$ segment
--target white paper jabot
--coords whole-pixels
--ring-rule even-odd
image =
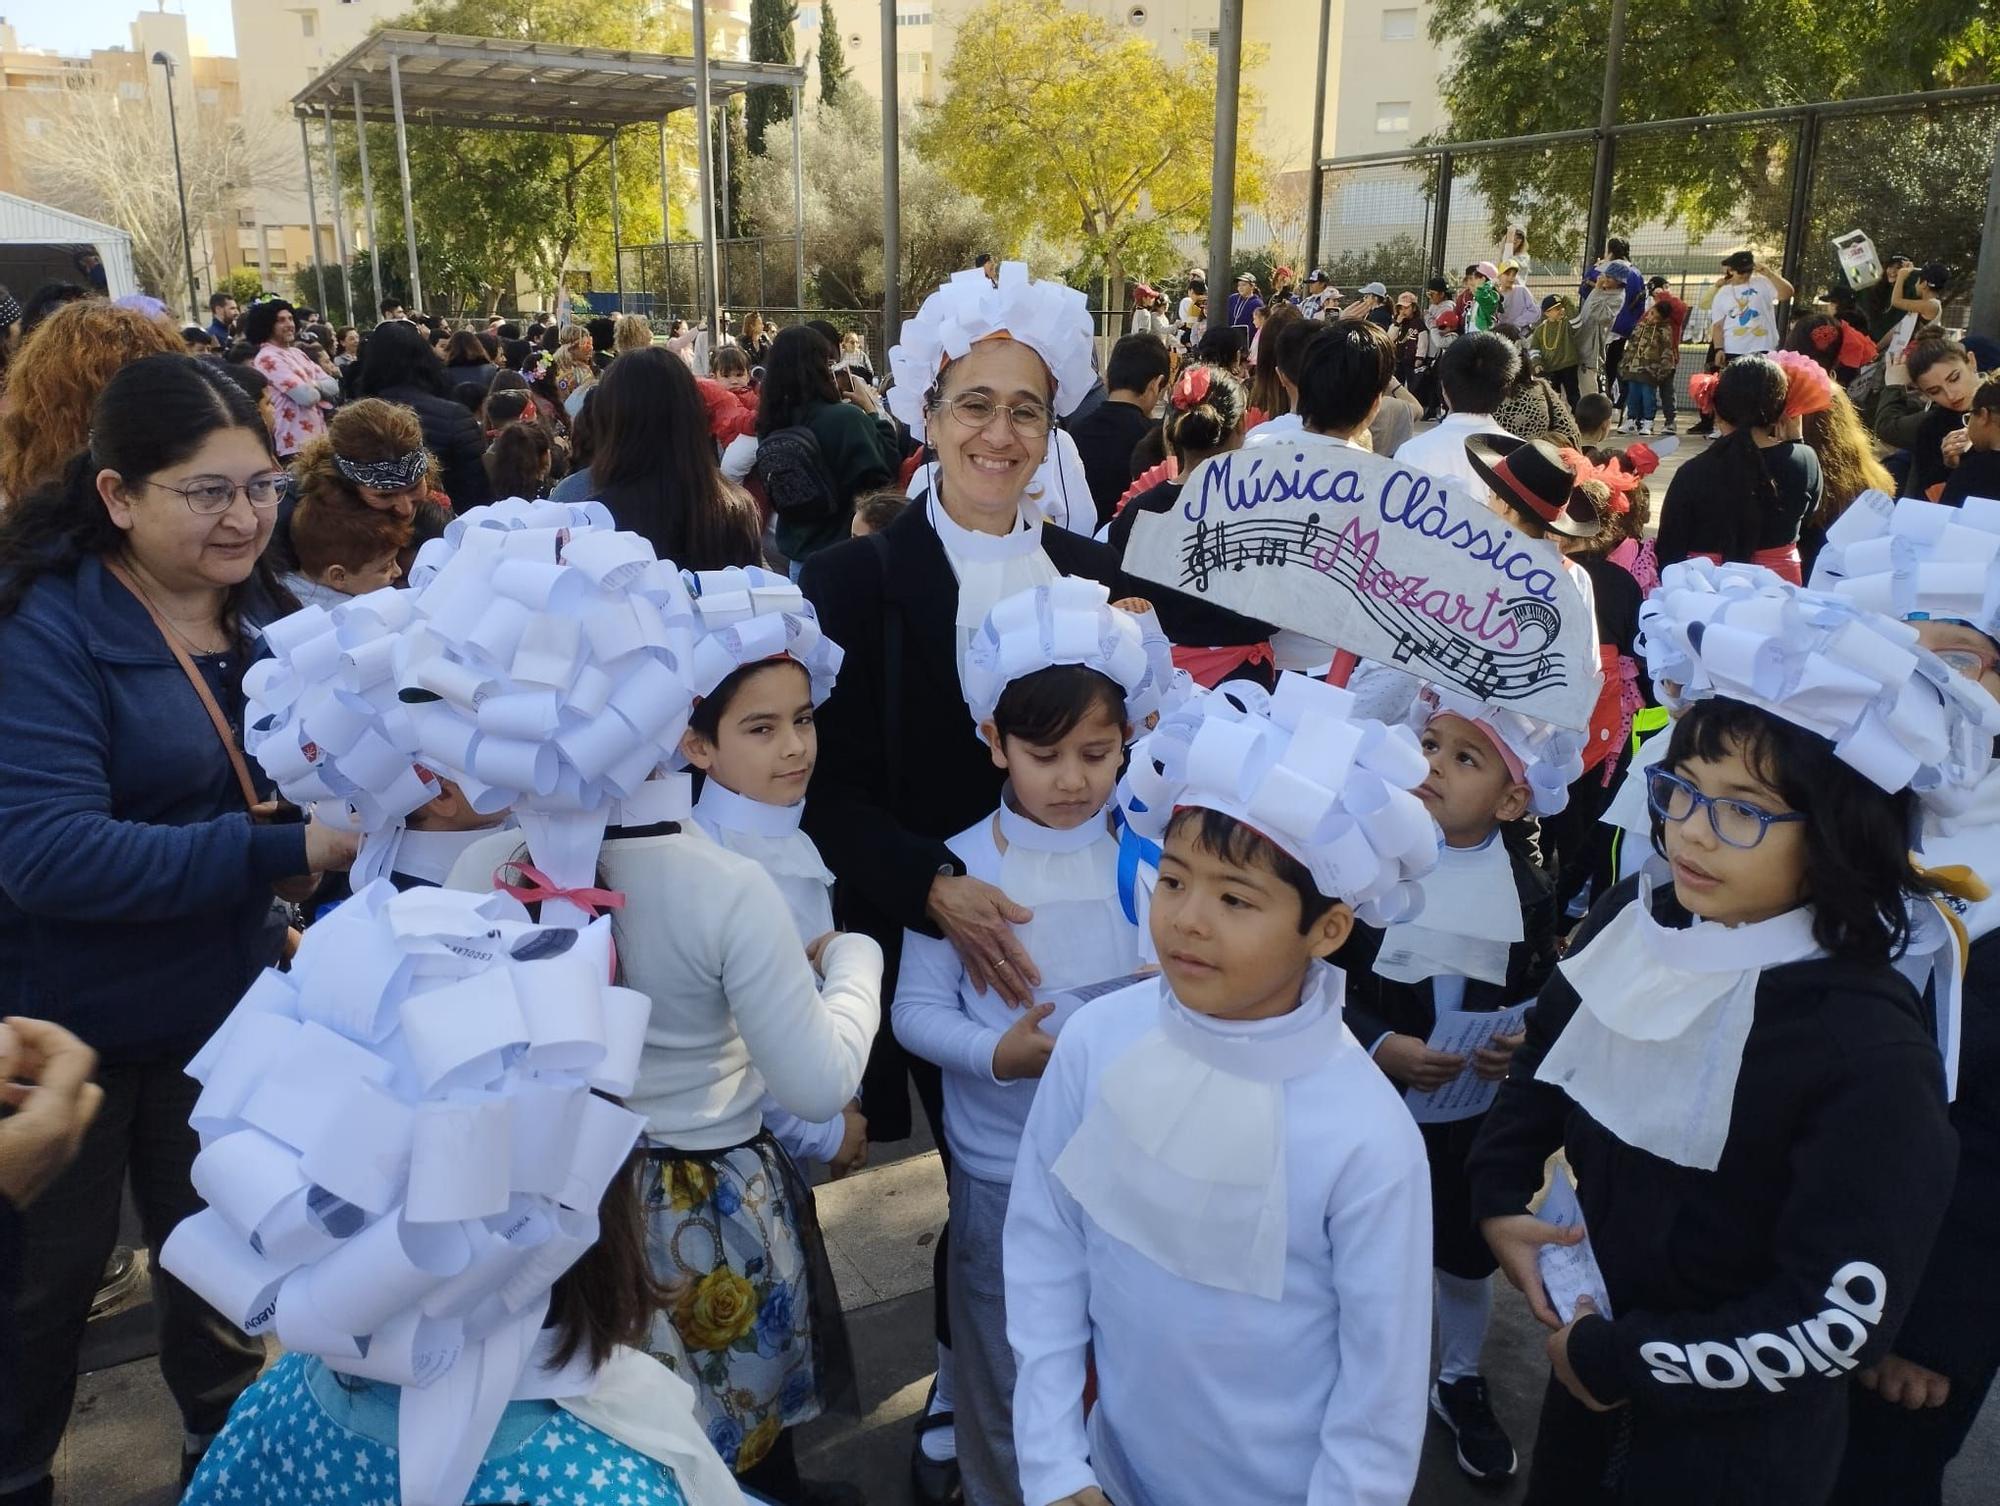
[[[1042,518],[1024,501],[1018,514],[1018,527],[1003,536],[966,529],[952,520],[934,493],[927,504],[927,516],[936,532],[958,583],[955,617],[957,654],[962,663],[965,650],[996,604],[1012,595],[1060,580],[1060,571],[1041,547]]]
[[[694,807],[697,819],[722,829],[769,837],[781,837],[798,833],[805,807],[803,800],[781,806],[753,800],[727,788],[712,776],[705,780]]]
[[[1285,674],[1274,695],[1246,682],[1231,682],[1170,712],[1135,747],[1118,797],[1126,819],[1141,836],[1159,841],[1177,807],[1200,806],[1229,815],[1260,832],[1307,867],[1322,895],[1351,904],[1362,921],[1383,926],[1413,919],[1422,897],[1414,881],[1434,866],[1442,839],[1435,823],[1413,792],[1430,770],[1411,730],[1354,716],[1352,695],[1320,681]]]
[[[995,604],[967,645],[960,661],[961,683],[976,728],[988,721],[1011,682],[1059,664],[1089,667],[1113,681],[1123,690],[1126,719],[1138,730],[1160,708],[1174,676],[1170,644],[1151,610],[1142,615],[1113,609],[1108,589],[1096,580],[1059,576],[1053,583],[1011,595]]]
[[[1423,897],[1419,921],[1386,927],[1373,971],[1387,980],[1413,984],[1439,975],[1454,975],[1500,985],[1506,981],[1510,948],[1524,936],[1524,923],[1510,855],[1497,832],[1475,848],[1442,847],[1437,867],[1418,881]]]
[[[2000,722],[2000,702],[1917,644],[1915,628],[1858,606],[1844,596],[1804,590],[1759,567],[1692,559],[1667,567],[1657,590],[1641,607],[1639,650],[1665,701],[1676,710],[1713,695],[1744,702],[1827,739],[1841,759],[1884,790],[1914,789],[1920,796],[1943,786],[1971,784],[1987,772]]]
[[[392,874],[442,886],[466,851],[496,831],[504,828],[505,822],[493,826],[461,831],[426,831],[403,829],[396,841],[390,857],[390,869]]]
[[[1744,1045],[1754,1021],[1756,989],[1763,970],[1822,955],[1812,935],[1813,911],[1803,907],[1762,922],[1734,927],[1699,921],[1685,928],[1666,928],[1653,917],[1651,887],[1642,879],[1637,897],[1581,950],[1558,965],[1579,996],[1580,1006],[1536,1072],[1537,1080],[1557,1086],[1622,1141],[1678,1164],[1713,1171],[1727,1141]]]
[[[308,930],[290,973],[264,972],[187,1069],[203,1086],[190,1120],[203,1141],[191,1178],[206,1207],[176,1227],[160,1251],[160,1264],[250,1335],[269,1334],[351,1376],[400,1385],[401,1500],[411,1506],[461,1506],[503,1409],[517,1395],[571,1383],[550,1375],[530,1382],[552,1284],[597,1240],[597,1207],[645,1124],[607,1096],[631,1092],[651,1007],[643,994],[610,985],[610,921],[581,930],[532,924],[510,896],[421,888],[400,895],[378,880]]]
[[[835,879],[814,843],[798,826],[805,804],[780,807],[753,801],[723,788],[712,778],[706,782],[693,814],[696,827],[719,845],[760,865],[776,884],[802,944],[807,943],[832,930],[831,891]]]
[[[1320,1067],[1344,1046],[1342,974],[1322,964],[1314,967],[1298,1010],[1274,1020],[1226,1023],[1193,1015],[1161,984],[1159,1023],[1101,1073],[1097,1094],[1051,1171],[1101,1229],[1184,1280],[1276,1301],[1284,1294],[1287,1232],[1284,1083]]]
[[[1829,529],[1809,583],[1813,589],[1835,593],[1860,608],[1898,618],[1920,615],[1964,621],[1990,637],[2000,637],[2000,501],[1972,497],[1956,508],[1913,498],[1894,500],[1879,491],[1867,491],[1857,498]]]
[[[742,1506],[744,1499],[735,1476],[709,1441],[700,1423],[693,1387],[648,1354],[620,1345],[594,1376],[589,1391],[554,1398],[564,1410],[638,1452],[671,1468],[687,1501],[697,1506]]]

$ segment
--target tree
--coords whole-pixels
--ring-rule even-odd
[[[1981,7],[1922,0],[1884,7],[1873,0],[1737,0],[1722,11],[1709,0],[1659,0],[1630,10],[1621,64],[1620,121],[1675,119],[1985,81],[2000,73],[2000,37]],[[1521,0],[1497,9],[1484,0],[1434,0],[1429,34],[1453,59],[1440,90],[1449,121],[1444,139],[1486,139],[1595,126],[1599,111],[1606,37],[1601,25],[1580,25],[1574,0]],[[1793,134],[1789,126],[1706,129],[1700,138],[1628,137],[1620,142],[1611,209],[1614,226],[1666,219],[1698,235],[1720,227],[1767,235],[1784,223]],[[1580,228],[1590,200],[1592,146],[1466,154],[1456,167],[1471,177],[1491,208],[1490,234],[1498,235],[1509,220],[1524,224],[1539,255],[1581,256]]]
[[[794,26],[798,12],[794,0],[752,0],[748,51],[752,60],[788,64],[794,61]],[[749,90],[746,103],[746,138],[749,152],[760,156],[764,154],[767,127],[790,120],[792,104],[791,90],[769,87]]]
[[[839,99],[849,71],[844,61],[844,49],[832,0],[823,0],[817,56],[820,79],[820,103],[830,106]]]
[[[35,194],[52,205],[119,227],[132,235],[135,271],[142,286],[176,308],[187,294],[182,218],[176,180],[172,128],[164,108],[90,87],[68,88],[61,129],[22,140],[21,167]],[[180,121],[182,165],[186,182],[187,222],[197,231],[210,218],[228,211],[247,192],[288,182],[292,160],[286,147],[268,134],[253,134],[210,109],[183,107]]]
[[[1079,234],[1092,271],[1102,270],[1111,284],[1113,307],[1122,307],[1127,265],[1165,263],[1173,235],[1205,233],[1209,211],[1216,66],[1212,51],[1192,45],[1184,62],[1172,64],[1143,39],[1097,16],[1028,0],[987,0],[964,18],[945,78],[945,98],[920,123],[914,139],[950,176],[1009,224],[1038,227],[1054,235]],[[1241,94],[1237,194],[1252,203],[1261,195],[1265,163],[1250,142],[1259,99],[1246,87]]]

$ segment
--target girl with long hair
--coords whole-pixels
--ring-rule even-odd
[[[1305,321],[1295,304],[1281,303],[1270,309],[1253,343],[1254,365],[1249,383],[1248,396],[1250,409],[1262,414],[1265,421],[1292,412],[1293,403],[1280,378],[1275,355],[1286,325]]]
[[[1837,385],[1829,388],[1830,398],[1826,406],[1803,416],[1801,437],[1817,458],[1822,478],[1821,499],[1801,528],[1800,549],[1808,574],[1829,529],[1862,493],[1873,490],[1894,496],[1896,481],[1878,457],[1876,445],[1846,393]]]
[[[880,412],[880,403],[867,383],[850,383],[844,395],[832,375],[837,352],[822,334],[806,325],[796,325],[778,333],[765,356],[756,427],[760,442],[782,429],[801,426],[811,431],[819,447],[834,505],[825,516],[779,515],[775,537],[777,549],[796,565],[849,536],[854,497],[893,483],[901,460],[901,447],[893,426]]]

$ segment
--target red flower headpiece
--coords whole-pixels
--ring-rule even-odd
[[[1172,406],[1178,411],[1185,412],[1203,402],[1208,394],[1211,383],[1211,369],[1203,365],[1191,365],[1181,374],[1172,391],[1171,398]]]

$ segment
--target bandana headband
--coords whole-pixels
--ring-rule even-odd
[[[21,305],[5,290],[0,290],[0,329],[4,329],[18,321],[21,314]]]
[[[334,464],[341,475],[354,484],[367,490],[384,492],[404,490],[416,484],[424,475],[428,462],[427,452],[420,447],[393,459],[377,461],[352,461],[335,453]]]

